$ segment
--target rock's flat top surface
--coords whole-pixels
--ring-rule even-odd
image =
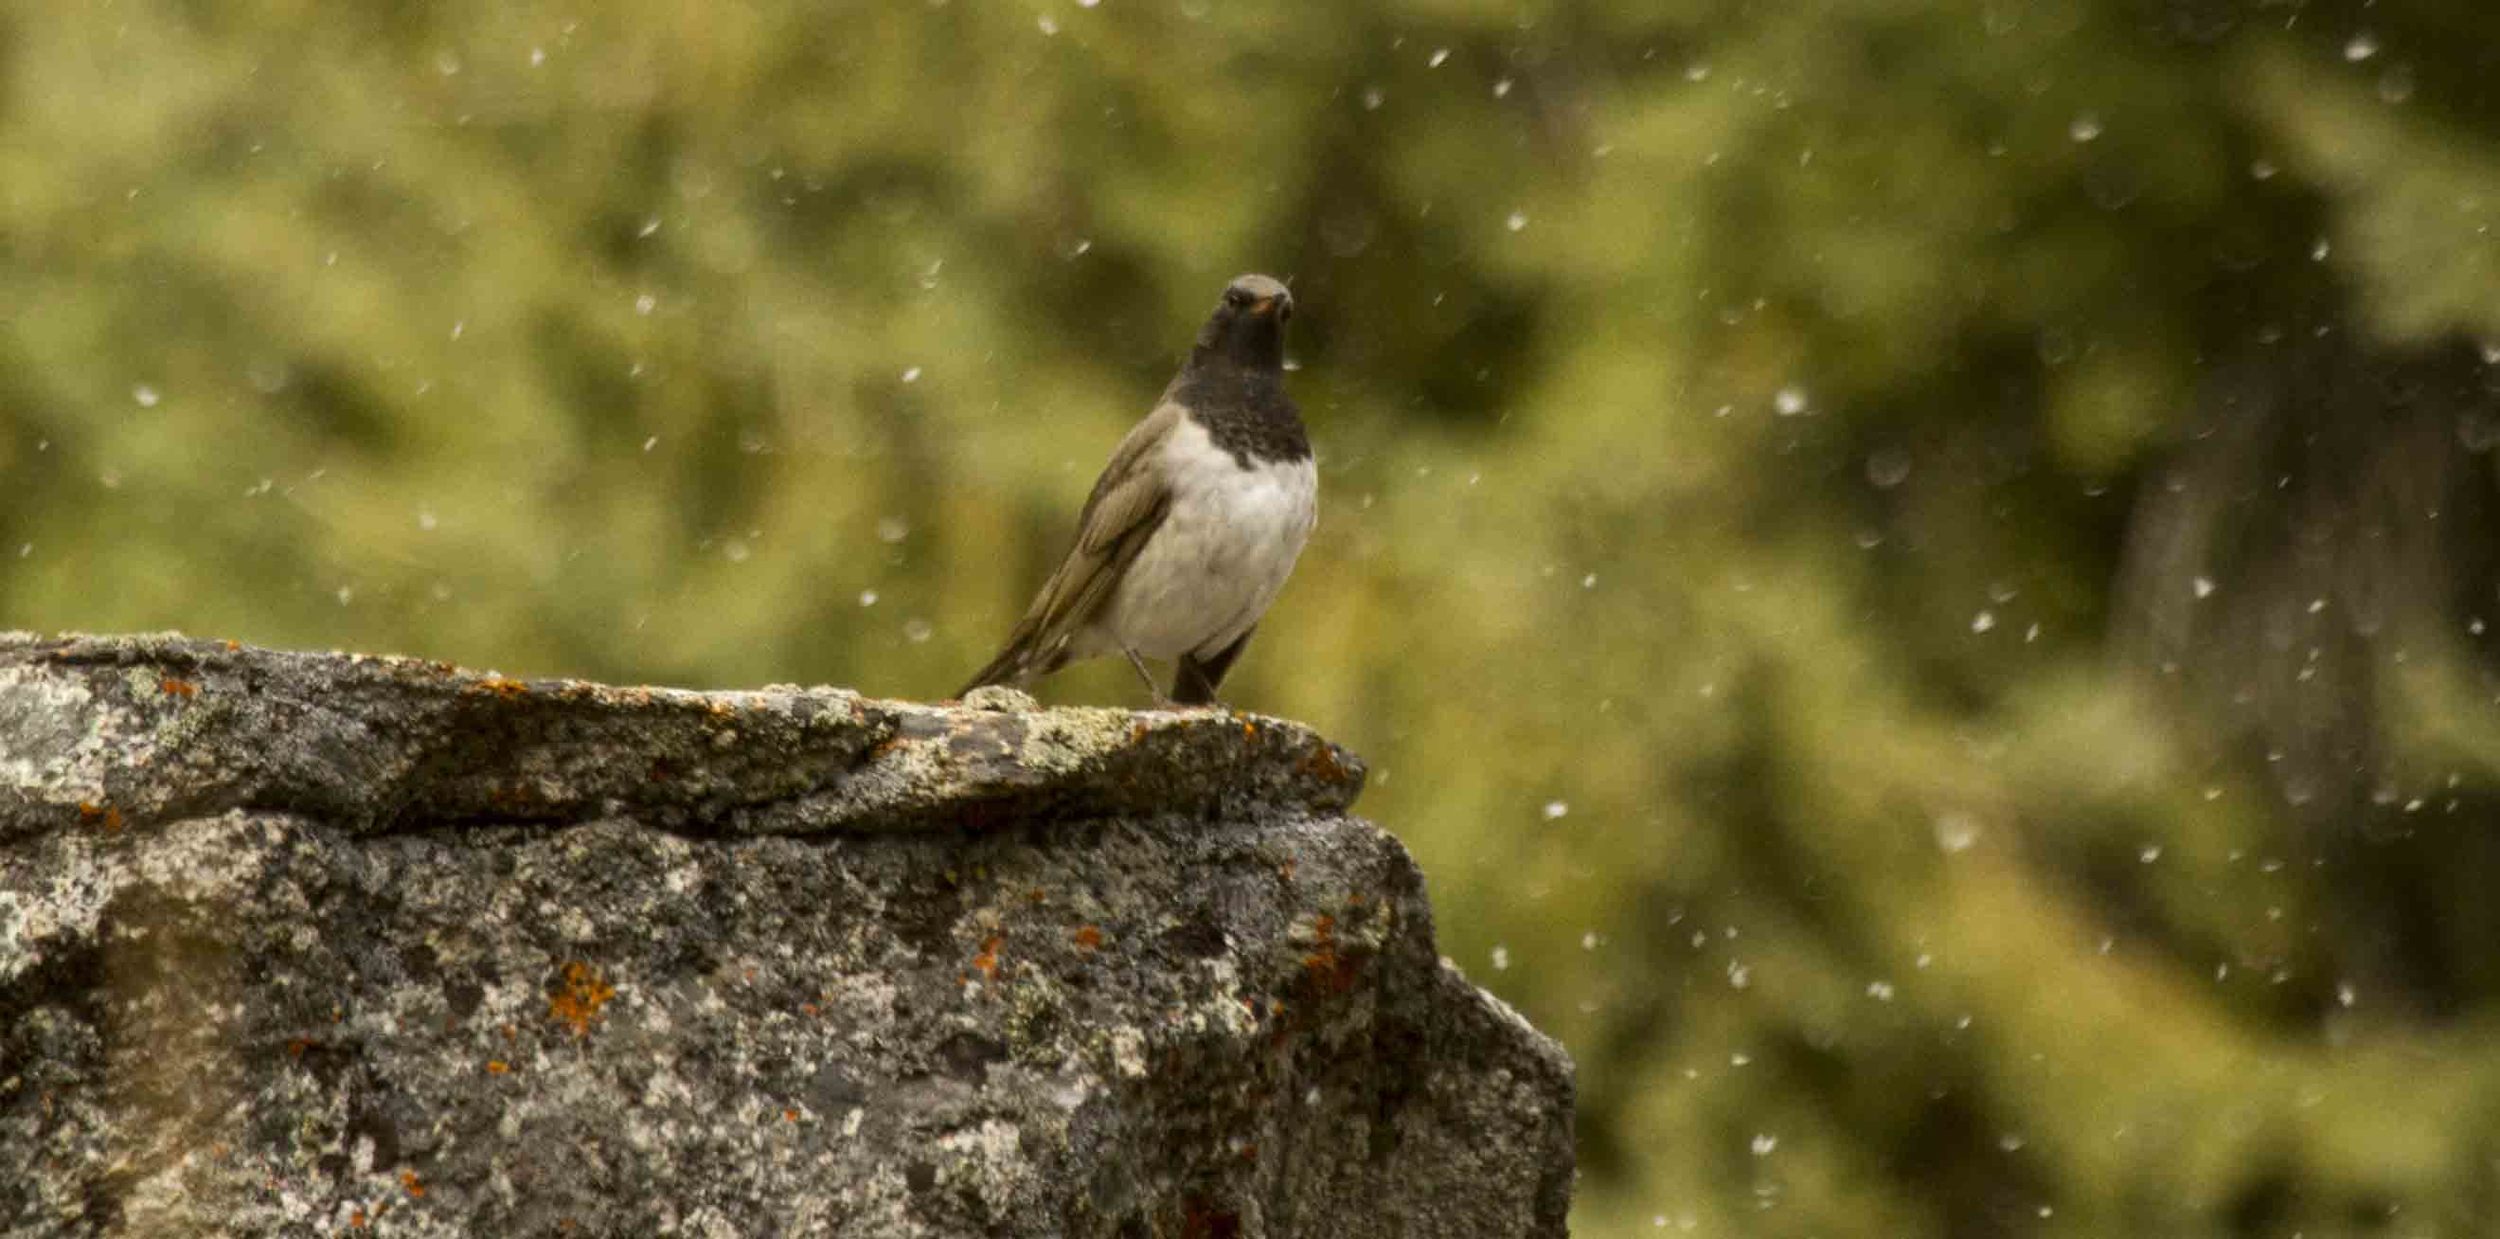
[[[1359,761],[1291,722],[1213,712],[1065,710],[933,708],[826,689],[704,693],[505,679],[412,660],[277,653],[178,638],[52,638],[0,635],[0,1232],[176,1234],[1510,1235],[1561,1235],[1571,1176],[1569,1064],[1559,1049],[1436,958],[1420,875],[1395,840],[1345,812],[1362,785]]]
[[[1360,761],[1293,722],[1212,711],[1036,710],[1019,694],[994,694],[1008,709],[939,708],[820,688],[707,693],[501,677],[408,658],[280,653],[175,637],[0,637],[0,833],[45,829],[108,805],[126,826],[241,807],[283,806],[361,833],[479,822],[568,821],[624,813],[670,829],[732,835],[943,827],[1036,814],[1209,813],[1242,806],[1321,813],[1346,810],[1363,784]]]

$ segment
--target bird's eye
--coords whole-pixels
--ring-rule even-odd
[[[1237,288],[1227,289],[1225,296],[1226,303],[1235,307],[1247,305],[1251,299],[1250,294],[1245,290]]]

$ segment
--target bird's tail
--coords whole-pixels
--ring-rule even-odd
[[[1053,670],[1064,660],[1064,656],[1036,660],[1034,633],[1020,624],[998,655],[973,676],[955,695],[958,699],[977,688],[992,685],[1016,686]]]

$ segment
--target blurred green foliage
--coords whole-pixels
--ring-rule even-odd
[[[1277,7],[1192,0],[590,5],[18,0],[0,15],[0,622],[25,628],[155,629],[422,654],[517,672],[710,685],[833,681],[896,697],[943,693],[988,653],[1055,558],[1096,466],[1161,385],[1225,278],[1248,268],[1294,277],[1299,393],[1324,454],[1322,529],[1227,695],[1315,722],[1375,761],[1366,809],[1408,840],[1432,877],[1445,949],[1574,1051],[1583,1083],[1580,1234],[2468,1235],[2500,1217],[2500,864],[2492,381],[2480,339],[2500,340],[2500,17],[2475,0],[1388,1]],[[1049,685],[1052,700],[1135,701],[1126,668],[1094,666]]]

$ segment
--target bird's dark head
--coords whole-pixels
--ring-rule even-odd
[[[1247,274],[1232,281],[1198,337],[1197,349],[1247,367],[1274,369],[1282,366],[1284,326],[1293,311],[1293,298],[1284,284],[1265,275]]]

